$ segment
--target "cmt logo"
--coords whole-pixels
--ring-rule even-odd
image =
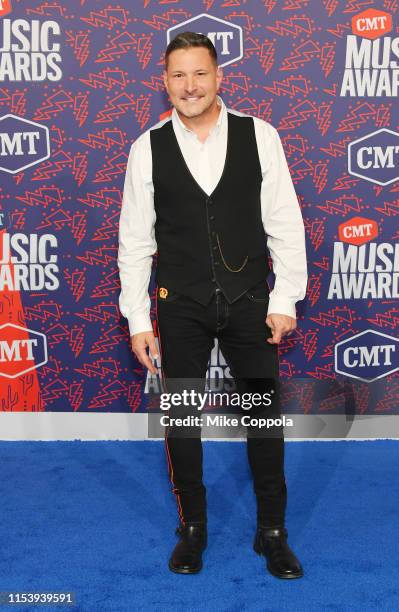
[[[11,1],[9,0],[0,0],[0,17],[2,17],[10,13],[11,11]]]
[[[352,175],[376,184],[384,186],[399,180],[399,133],[389,129],[383,128],[366,135],[354,141],[348,145],[348,172]]]
[[[16,174],[49,158],[50,156],[50,147],[49,130],[47,127],[35,122],[10,114],[0,117],[0,170],[12,174]]]
[[[383,11],[375,9],[368,9],[353,17],[352,18],[352,30],[353,34],[372,40],[374,40],[391,31],[392,29],[392,19],[391,15]]]
[[[0,230],[6,230],[11,228],[12,226],[12,218],[10,213],[2,211],[0,211]],[[2,234],[0,232],[0,245],[2,244],[3,238]],[[1,247],[0,250],[1,252]],[[1,255],[0,258],[1,260]]]
[[[10,323],[7,323],[0,326],[0,377],[15,378],[39,367],[47,362],[47,349],[46,336],[42,333]]]
[[[219,66],[222,67],[237,61],[243,57],[243,32],[241,27],[219,18],[204,13],[187,20],[168,29],[167,32],[167,44],[180,33],[187,31],[192,31],[197,33],[204,34],[211,40],[215,47],[218,55]]]
[[[339,241],[359,246],[368,242],[377,237],[378,233],[378,224],[373,220],[360,217],[351,218],[338,226]]]
[[[399,370],[399,339],[389,335],[369,329],[353,336],[336,344],[334,352],[335,358],[335,370],[337,373],[369,383],[393,373]]]

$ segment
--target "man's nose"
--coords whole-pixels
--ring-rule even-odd
[[[195,90],[197,86],[196,84],[196,80],[194,76],[187,76],[186,78],[185,87],[187,92],[191,93]]]

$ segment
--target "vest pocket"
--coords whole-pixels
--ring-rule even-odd
[[[245,293],[248,299],[254,302],[267,303],[269,300],[269,289],[266,281],[262,280],[261,283],[250,289]]]
[[[253,244],[249,246],[248,251],[249,259],[257,259],[258,257],[262,257],[266,258],[267,253],[265,245],[261,245]]]

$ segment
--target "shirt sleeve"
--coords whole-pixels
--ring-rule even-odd
[[[262,121],[263,126],[260,157],[262,166],[263,179],[261,189],[261,202],[263,226],[267,235],[267,244],[272,259],[275,278],[275,285],[269,296],[268,314],[283,314],[296,318],[295,303],[305,297],[307,282],[307,268],[305,234],[303,219],[280,138],[276,129],[270,124]]]
[[[150,312],[151,303],[148,290],[151,275],[152,257],[157,249],[154,230],[155,221],[156,217],[154,207],[151,152],[148,134],[144,134],[131,146],[127,164],[119,226],[119,234],[118,263],[121,286],[121,292],[119,298],[119,307],[122,315],[128,319],[129,330],[131,335],[146,331],[152,331]]]

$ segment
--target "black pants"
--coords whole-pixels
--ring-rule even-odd
[[[230,305],[220,289],[216,289],[213,298],[206,307],[185,296],[169,292],[166,298],[157,297],[157,318],[162,364],[162,373],[166,392],[176,391],[176,381],[198,380],[203,380],[202,392],[204,389],[208,361],[216,336],[237,388],[237,392],[259,391],[262,386],[267,389],[274,385],[274,397],[272,407],[251,408],[250,415],[279,417],[281,413],[278,389],[278,357],[277,346],[266,341],[272,334],[265,322],[268,304],[267,282],[263,282]],[[247,427],[247,451],[249,463],[253,476],[257,507],[257,519],[259,524],[268,527],[284,526],[287,493],[284,472],[284,440],[282,427],[271,436],[260,434],[259,427]],[[206,521],[206,491],[202,479],[202,444],[200,435],[185,436],[173,434],[173,428],[167,427],[165,433],[165,442],[169,474],[177,500],[181,523]],[[169,412],[171,417],[181,413],[171,408]],[[190,414],[198,413],[196,407]]]

